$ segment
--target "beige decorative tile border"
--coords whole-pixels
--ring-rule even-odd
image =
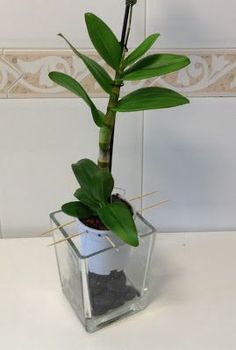
[[[222,50],[224,49],[212,50],[203,49],[201,50],[179,50],[175,53],[182,53],[187,55],[190,59],[191,63],[187,68],[180,71],[161,78],[151,82],[151,84],[158,85],[169,88],[175,88],[180,92],[188,96],[236,96],[236,50],[234,49]]]
[[[70,93],[53,84],[48,77],[48,72],[54,70],[58,70],[71,75],[81,82],[83,86],[87,89],[91,97],[105,97],[106,95],[100,88],[79,59],[72,54],[70,50],[17,50],[0,50],[0,98],[23,98],[66,97],[73,97]],[[160,86],[177,89],[180,92],[188,96],[236,96],[236,49],[218,50],[197,49],[195,50],[168,50],[168,52],[185,54],[191,58],[191,65],[179,72],[155,79],[151,79],[145,82],[130,82],[125,85],[123,92],[126,93],[134,89],[146,86]],[[91,57],[104,66],[106,66],[102,59],[98,56],[94,50],[83,50],[83,52]]]

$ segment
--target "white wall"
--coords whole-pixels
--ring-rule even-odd
[[[150,210],[144,214],[162,231],[201,230],[210,229],[215,230],[235,228],[234,212],[236,197],[234,182],[236,171],[234,156],[236,149],[234,134],[236,127],[235,111],[236,107],[236,98],[223,98],[199,97],[191,100],[191,105],[165,111],[145,112],[144,135],[144,171],[142,175],[142,113],[123,115],[118,118],[115,153],[114,171],[118,187],[126,187],[128,197],[139,193],[142,186],[144,192],[159,190],[159,196],[145,200],[144,206],[152,204],[163,198],[169,198],[169,203],[159,209]],[[37,235],[48,227],[48,212],[59,208],[60,204],[71,199],[76,184],[70,169],[70,164],[83,157],[97,158],[97,131],[90,119],[88,111],[79,100],[67,98],[59,99],[12,99],[2,98],[0,102],[0,215],[2,233],[4,237]],[[32,49],[45,48],[52,49],[65,47],[61,39],[56,36],[59,31],[66,34],[81,48],[91,48],[84,24],[83,15],[85,11],[94,12],[104,18],[119,34],[122,20],[124,1],[118,0],[80,1],[70,0],[65,3],[53,0],[43,1],[12,1],[0,0],[1,10],[0,33],[0,49]],[[236,19],[235,4],[233,0],[228,0],[227,5],[217,0],[213,4],[211,0],[177,0],[139,0],[135,10],[135,18],[130,42],[132,47],[142,40],[145,33],[160,32],[161,37],[156,47],[176,49],[223,48],[228,49],[236,46],[234,31]],[[106,98],[95,99],[98,106],[105,107]],[[9,85],[15,72],[14,68],[8,73]],[[0,56],[0,87],[2,77]],[[235,69],[230,74],[235,76]],[[213,68],[209,65],[209,72]]]
[[[171,48],[228,48],[235,47],[235,25],[236,21],[235,0],[229,0],[225,1],[217,0],[214,1],[210,0],[180,0],[176,1],[170,0],[147,0],[147,33],[157,31],[161,33],[161,36],[158,47]]]
[[[150,210],[147,215],[157,226],[162,231],[173,231],[235,229],[236,225],[236,188],[235,184],[236,174],[236,140],[235,136],[236,124],[236,98],[196,98],[191,100],[191,105],[180,107],[176,110],[172,109],[147,113],[145,117],[145,158],[144,166],[145,170],[144,183],[145,191],[150,192],[158,189],[160,198],[166,198],[170,201],[159,209]],[[151,205],[150,201],[146,200],[144,205]]]
[[[97,1],[91,0],[81,1],[71,0],[63,1],[49,0],[45,1],[37,0],[32,1],[26,0],[10,0],[0,0],[1,11],[0,32],[1,32],[0,47],[7,48],[42,48],[53,48],[64,47],[64,42],[55,35],[61,32],[70,36],[71,40],[77,43],[79,48],[90,48],[91,44],[84,25],[84,12],[93,12],[105,20],[113,29],[116,34],[120,36],[120,28],[122,23],[123,9],[124,1],[118,0],[101,0]],[[134,27],[131,40],[132,47],[143,37],[145,24],[144,15],[145,1],[139,1],[137,5],[134,23]]]
[[[162,231],[209,230],[236,229],[236,189],[235,185],[236,173],[236,98],[192,98],[190,105],[170,110],[154,111],[145,113],[144,192],[159,190],[159,198],[166,198],[170,201],[161,208],[151,210],[145,215]],[[180,0],[176,1],[168,0],[148,0],[147,15],[147,32],[161,32],[161,37],[159,43],[162,48],[236,48],[236,40],[234,32],[236,20],[236,6],[233,0],[227,2],[207,0]],[[206,62],[197,61],[194,70],[201,69],[199,74],[206,75],[206,81],[214,73],[221,75],[222,85],[226,84],[224,65],[227,66],[227,61],[215,54],[211,66]],[[148,199],[144,201],[144,206],[150,205],[158,199]],[[231,71],[231,82],[235,77],[235,61]],[[216,64],[223,63],[218,68],[214,67],[214,61]]]

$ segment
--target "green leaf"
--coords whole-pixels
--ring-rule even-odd
[[[72,169],[75,175],[77,180],[82,188],[86,190],[87,192],[91,193],[91,189],[94,185],[94,180],[93,178],[95,174],[99,171],[100,171],[99,167],[92,161],[88,159],[83,159],[74,164],[72,164]]]
[[[103,90],[109,94],[111,93],[113,81],[109,75],[102,66],[101,67],[98,63],[87,56],[83,54],[82,54],[68,41],[64,35],[60,34],[57,34],[64,39],[73,51],[84,63],[98,83],[103,89]]]
[[[120,112],[131,112],[136,111],[153,109],[168,108],[177,106],[185,104],[189,102],[187,98],[172,90],[164,88],[158,87],[149,87],[147,88],[143,88],[135,91],[127,95],[120,100],[119,101],[117,107],[112,110]]]
[[[159,76],[176,71],[180,69],[185,67],[191,63],[188,57],[180,55],[168,54],[155,54],[146,57],[142,59],[125,71],[123,78],[125,80],[137,80],[146,79]]]
[[[104,113],[96,108],[96,107],[94,104],[89,107],[91,107],[91,111],[93,118],[93,119],[95,123],[98,127],[102,127],[103,125],[103,123]]]
[[[155,42],[159,36],[161,34],[155,33],[146,38],[132,53],[128,55],[124,61],[124,67],[126,67],[133,63],[138,59],[144,55],[152,46]]]
[[[114,185],[114,181],[111,173],[100,170],[96,164],[91,161],[87,159],[83,159],[77,163],[72,165],[73,170],[77,179],[81,186],[82,187],[75,192],[75,197],[85,204],[93,209],[97,209],[100,203],[104,205],[108,203],[108,200],[111,195]]]
[[[120,44],[118,40],[110,28],[98,17],[91,13],[85,13],[85,19],[86,23],[88,32],[91,40],[94,46],[103,59],[107,62],[106,63],[116,70],[119,68],[122,53],[122,49]]]
[[[114,180],[111,174],[111,173],[100,170],[100,171],[93,175],[94,186],[92,187],[91,192],[94,198],[95,198],[100,202],[104,204],[108,202],[109,197],[110,197],[114,187]]]
[[[94,211],[96,211],[99,207],[97,200],[92,196],[90,192],[89,193],[86,189],[80,188],[79,189],[78,188],[74,194],[74,196],[84,204]]]
[[[62,206],[61,208],[63,212],[70,216],[76,217],[81,219],[85,219],[90,217],[94,214],[93,213],[87,206],[80,202],[76,201],[77,202],[70,202],[63,205]]]
[[[108,204],[99,209],[98,209],[97,213],[99,217],[102,221],[104,225],[108,228],[122,240],[126,243],[130,245],[135,247],[139,245],[137,231],[133,218],[129,210],[125,204],[120,202],[113,202],[115,203]]]
[[[103,125],[103,114],[100,110],[99,112],[96,107],[84,89],[79,82],[78,83],[75,79],[68,75],[60,72],[59,72],[54,71],[49,73],[49,77],[52,81],[61,86],[65,88],[76,95],[82,98],[90,108],[95,124],[100,127]]]

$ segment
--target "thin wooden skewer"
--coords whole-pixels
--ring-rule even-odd
[[[150,196],[157,193],[157,191],[152,191],[154,192],[147,193],[143,195],[142,195],[129,199],[130,203],[132,201],[134,201],[138,199],[144,198],[145,197]]]
[[[159,203],[146,207],[137,211],[140,213],[142,213],[144,211],[149,210],[149,209],[158,207],[165,203],[169,201],[170,200],[164,200],[160,202]]]
[[[105,235],[104,237],[110,244],[113,248],[116,248],[116,246],[112,240],[111,240],[109,236]]]
[[[68,237],[52,243],[49,245],[47,246],[49,247],[53,246],[57,244],[61,243],[73,238],[81,235],[87,232],[85,230],[84,232],[78,233],[78,232],[72,235],[71,235]]]
[[[75,220],[68,222],[60,225],[55,228],[53,228],[47,231],[40,234],[42,236],[55,231],[66,226],[73,224],[73,223],[77,221]]]
[[[42,236],[53,232],[57,230],[66,226],[68,226],[76,222],[76,220],[72,220],[74,221],[70,221],[66,223],[60,225],[54,228],[48,230],[40,234],[40,236]],[[147,193],[143,195],[142,195],[129,199],[129,201],[134,201],[138,199],[144,198],[148,196],[150,196],[158,192],[156,191],[152,191],[154,192]],[[145,209],[144,209],[142,210],[147,210]]]
[[[66,238],[60,240],[49,245],[47,246],[49,247],[53,246],[57,244],[61,243],[73,238],[81,235],[85,233],[85,230],[84,232],[78,233],[73,234]],[[59,229],[72,224],[77,220],[73,220],[73,221],[68,222],[60,225],[55,228],[53,228],[41,234],[41,235],[45,235]],[[156,208],[165,203],[169,201],[168,200],[164,200],[160,202],[150,206],[146,207],[137,211],[140,213],[141,213],[144,211],[154,208]],[[147,193],[141,196],[135,197],[129,200],[129,201],[133,201],[137,199],[143,198],[154,194],[158,192],[156,191],[152,191],[154,192]],[[106,235],[104,236],[113,248],[117,250],[116,247],[116,246],[109,236]]]
[[[107,240],[110,244],[112,247],[113,248],[118,252],[119,252],[119,248],[116,247],[116,246],[109,236],[105,235],[104,238],[107,239]]]

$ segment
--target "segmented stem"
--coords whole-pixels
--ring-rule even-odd
[[[99,141],[99,151],[98,166],[103,170],[111,172],[112,168],[113,149],[115,121],[116,117],[116,112],[112,110],[115,106],[116,107],[119,99],[121,86],[124,84],[121,78],[123,74],[123,70],[122,68],[123,62],[127,48],[127,44],[131,28],[132,14],[133,5],[138,1],[134,0],[126,0],[126,6],[123,24],[122,34],[121,39],[122,55],[119,69],[116,72],[116,74],[109,100],[106,114],[104,118],[104,126],[100,128]]]
[[[126,6],[131,5],[135,5],[137,2],[137,0],[126,0]]]
[[[112,90],[107,108],[107,112],[104,119],[104,126],[100,128],[99,141],[99,151],[98,166],[102,169],[106,171],[110,171],[111,159],[111,151],[113,135],[114,128],[116,115],[116,112],[112,110],[117,105],[119,98],[122,82],[118,81],[118,73]]]

